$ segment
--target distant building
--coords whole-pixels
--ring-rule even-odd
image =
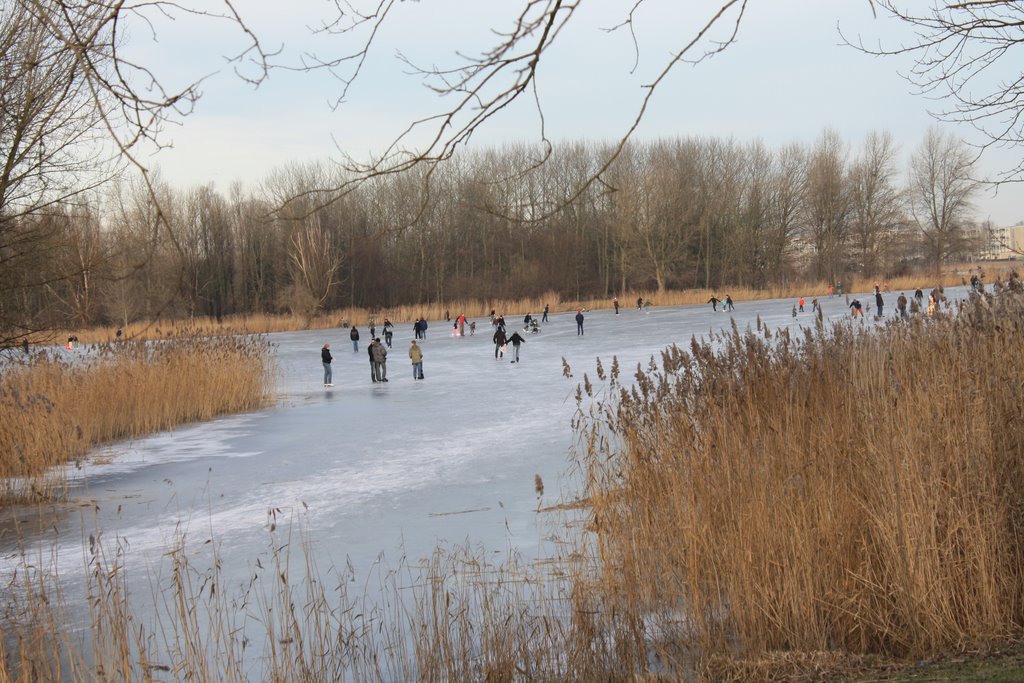
[[[981,255],[981,259],[994,260],[1024,259],[1024,223],[1013,226],[1005,227],[991,227],[986,246]]]

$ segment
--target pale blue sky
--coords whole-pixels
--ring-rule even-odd
[[[155,59],[164,80],[192,78],[222,69],[206,81],[196,112],[166,131],[175,146],[149,160],[177,187],[210,182],[223,189],[236,179],[250,186],[284,163],[337,158],[337,146],[359,159],[382,148],[414,119],[443,110],[446,106],[394,57],[398,49],[420,65],[457,65],[456,50],[472,55],[495,42],[490,30],[508,27],[522,6],[511,0],[409,0],[396,4],[363,73],[343,107],[333,112],[328,104],[340,93],[340,83],[325,76],[277,71],[255,91],[224,68],[222,56],[241,46],[238,36],[209,21],[182,20],[159,28],[160,43],[146,45],[147,32],[137,27],[132,37],[142,57]],[[752,0],[734,46],[699,66],[679,65],[655,97],[636,138],[702,135],[745,142],[760,139],[772,148],[794,141],[811,144],[824,128],[833,128],[856,151],[868,131],[889,130],[901,146],[901,169],[933,121],[926,112],[937,105],[916,94],[898,72],[909,63],[871,57],[841,45],[837,24],[846,34],[892,45],[912,37],[907,27],[886,17],[873,18],[868,0]],[[623,19],[633,1],[586,0],[543,64],[538,80],[548,137],[554,141],[584,138],[596,141],[617,141],[637,113],[646,84],[663,66],[669,54],[687,41],[719,4],[710,0],[651,0],[640,9],[635,26],[640,48],[637,73],[630,73],[635,57],[628,33],[601,31]],[[236,6],[269,48],[285,47],[278,61],[295,60],[304,49],[339,55],[353,47],[337,38],[310,37],[305,29],[333,4],[319,0],[245,0]],[[474,147],[536,141],[540,131],[532,102],[527,99],[491,120],[472,137]],[[1024,220],[1024,186],[1004,186],[996,196],[988,190],[977,201],[977,217],[1003,224]],[[981,174],[990,177],[1014,164],[1024,149],[988,152],[978,165]],[[971,129],[942,124],[968,141],[981,141]]]

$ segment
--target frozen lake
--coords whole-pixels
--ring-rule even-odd
[[[378,558],[427,557],[438,544],[475,543],[499,553],[513,547],[528,557],[543,553],[545,529],[533,483],[538,473],[545,483],[544,505],[575,498],[576,483],[566,476],[576,387],[586,371],[593,380],[596,357],[607,366],[617,356],[625,380],[669,344],[689,345],[690,338],[729,326],[733,317],[741,330],[753,326],[758,315],[773,329],[814,323],[809,296],[804,314],[792,318],[793,299],[736,303],[734,313],[712,312],[710,305],[586,312],[585,335],[577,336],[573,313],[552,314],[539,334],[526,334],[519,364],[495,360],[488,319],[478,317],[476,336],[452,337],[450,323],[432,320],[423,347],[425,380],[414,382],[408,352],[412,324],[397,325],[388,361],[388,383],[371,383],[364,328],[359,353],[353,353],[346,329],[271,334],[279,365],[278,402],[262,411],[222,418],[98,450],[94,461],[75,471],[69,501],[39,523],[21,526],[21,544],[29,561],[58,573],[70,604],[81,589],[89,535],[101,531],[102,543],[122,545],[130,584],[148,594],[150,575],[174,540],[184,535],[186,549],[198,552],[209,538],[219,544],[223,575],[232,582],[243,582],[256,558],[266,553],[272,509],[278,526],[302,519],[313,542],[322,571],[351,562],[357,576],[364,576]],[[10,533],[3,535],[1,571],[8,577],[23,563]],[[334,359],[334,389],[323,388],[320,348],[330,341]],[[844,298],[820,297],[826,319],[849,317]],[[505,314],[509,331],[522,328],[523,312]],[[887,314],[891,318],[898,292],[886,294]],[[570,362],[575,378],[563,378],[562,357]],[[959,288],[946,290],[951,299],[964,296]]]

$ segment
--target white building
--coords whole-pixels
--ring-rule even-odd
[[[1024,224],[1006,227],[992,227],[987,247],[981,254],[982,258],[992,260],[1024,259]]]

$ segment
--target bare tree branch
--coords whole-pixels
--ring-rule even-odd
[[[571,22],[582,0],[525,0],[509,31],[493,31],[499,38],[498,44],[474,57],[456,53],[462,63],[447,68],[418,66],[401,53],[398,58],[440,98],[455,97],[455,103],[439,113],[414,120],[380,153],[364,163],[344,154],[341,165],[347,175],[340,184],[314,191],[326,203],[336,199],[368,179],[405,172],[417,166],[425,166],[424,187],[428,187],[433,166],[451,158],[456,150],[467,143],[479,128],[526,93],[531,91],[540,121],[540,138],[545,152],[522,172],[528,172],[545,163],[550,156],[551,143],[546,137],[542,104],[535,85],[543,66],[543,58]],[[726,0],[712,10],[707,20],[667,59],[652,81],[642,86],[644,92],[633,119],[596,172],[575,189],[565,202],[573,202],[606,172],[635,133],[659,87],[680,64],[697,64],[722,52],[735,41],[747,7],[747,0]],[[360,42],[360,48],[334,60],[311,56],[303,65],[332,71],[345,85],[338,103],[348,94],[348,88],[359,75],[382,26],[395,7],[393,0],[378,0],[375,11],[363,14],[337,3],[340,12],[350,14],[323,25],[320,29],[345,38],[363,29],[369,34]],[[632,20],[647,0],[637,0],[623,22],[606,30],[611,31],[628,27],[637,46]],[[712,29],[731,21],[726,38],[709,42]],[[417,147],[410,142],[415,134],[426,128],[430,131],[426,141]],[[538,221],[558,210],[560,203],[533,217]],[[336,70],[353,64],[351,74],[341,76]]]
[[[868,46],[860,39],[843,38],[846,43],[867,54],[879,56],[910,56],[916,61],[905,76],[920,93],[946,105],[931,112],[938,120],[968,124],[981,133],[985,141],[978,146],[980,152],[991,147],[1020,146],[1024,141],[1024,78],[1019,65],[1023,63],[1019,54],[1024,46],[1024,4],[1015,0],[978,0],[963,2],[939,2],[924,10],[906,8],[894,0],[871,0],[873,10],[876,6],[914,28],[914,41],[891,47],[882,45]],[[1024,182],[1024,160],[1003,172],[998,182]]]

